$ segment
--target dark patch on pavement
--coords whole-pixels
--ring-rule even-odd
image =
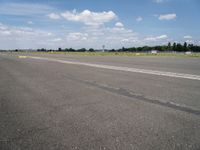
[[[96,81],[87,80],[83,80],[70,76],[64,76],[67,77],[69,79],[77,81],[85,84],[99,88],[110,92],[113,93],[124,96],[131,98],[134,98],[134,100],[141,100],[150,103],[160,105],[166,107],[172,108],[173,109],[178,110],[189,113],[196,115],[200,115],[200,110],[195,109],[178,104],[173,103],[171,102],[167,102],[155,99],[151,99],[144,96],[140,94],[138,94],[123,88],[117,88],[109,86],[109,85],[97,83]]]

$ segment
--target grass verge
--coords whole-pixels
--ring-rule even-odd
[[[127,56],[132,57],[149,56],[156,56],[160,57],[158,56],[165,57],[200,57],[200,53],[193,53],[189,54],[181,53],[159,53],[155,54],[149,53],[142,53],[126,52],[18,52],[16,53],[25,54],[31,53],[36,54],[58,54],[69,55],[86,56]]]

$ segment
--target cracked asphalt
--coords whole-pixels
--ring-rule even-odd
[[[200,150],[200,81],[187,79],[151,75],[139,73],[133,73],[114,70],[110,70],[78,65],[64,64],[56,62],[37,60],[29,58],[19,58],[20,53],[0,55],[0,149],[5,150],[34,150],[59,149],[101,150],[139,150],[143,149],[148,150]],[[112,65],[173,72],[200,75],[200,58],[155,57],[88,57],[84,56],[37,54],[28,53],[27,55],[44,57],[65,60]]]

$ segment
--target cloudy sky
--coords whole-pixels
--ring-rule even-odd
[[[108,48],[115,48],[150,45],[156,45],[165,44],[169,42],[186,42],[200,45],[200,0],[0,0],[0,49],[33,48],[56,48],[60,47],[65,48],[101,48],[103,44]]]

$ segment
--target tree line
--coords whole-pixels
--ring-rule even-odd
[[[123,47],[119,49],[115,49],[107,50],[104,51],[113,52],[148,52],[154,50],[156,50],[160,52],[185,52],[189,51],[194,52],[200,52],[200,46],[199,46],[192,44],[187,44],[185,41],[184,44],[178,43],[170,43],[170,41],[167,45],[155,46],[151,46],[133,47],[127,48]],[[65,52],[92,52],[99,51],[92,48],[88,49],[82,48],[81,49],[65,48],[66,49],[59,48],[56,50],[50,49],[48,50],[44,48],[36,50],[42,52],[54,51]]]

